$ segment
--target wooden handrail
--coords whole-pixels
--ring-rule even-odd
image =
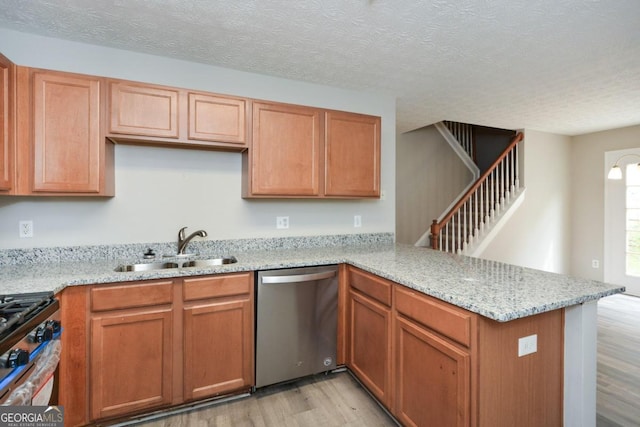
[[[431,228],[431,247],[434,249],[438,249],[438,237],[444,224],[448,223],[453,216],[471,197],[484,182],[489,175],[493,172],[502,161],[523,138],[523,135],[520,131],[511,141],[509,144],[501,154],[483,174],[478,179],[474,184],[452,208],[448,212],[440,221],[434,218]]]

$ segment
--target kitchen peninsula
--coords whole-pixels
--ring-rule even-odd
[[[64,296],[65,292],[78,286],[91,285],[96,289],[101,285],[164,279],[250,272],[269,269],[336,264],[341,265],[341,328],[349,329],[339,336],[343,362],[355,372],[357,353],[351,338],[361,329],[353,321],[354,302],[368,299],[366,292],[379,284],[388,287],[387,302],[382,305],[374,292],[372,307],[386,311],[391,329],[385,331],[390,359],[387,366],[388,389],[380,399],[396,416],[412,409],[399,377],[412,361],[402,356],[403,331],[417,330],[416,325],[427,331],[425,336],[437,347],[451,352],[463,368],[456,374],[466,378],[454,400],[468,415],[456,415],[456,425],[487,425],[492,413],[521,412],[525,418],[530,408],[499,407],[503,400],[505,405],[523,403],[516,396],[526,396],[534,379],[520,369],[533,369],[533,374],[543,377],[542,392],[550,384],[559,395],[556,408],[544,408],[562,418],[566,426],[595,426],[595,400],[596,302],[600,298],[624,291],[622,287],[479,259],[452,255],[426,249],[392,243],[392,237],[383,234],[369,236],[359,241],[324,238],[263,239],[262,246],[233,242],[223,247],[211,242],[201,242],[200,254],[234,255],[238,263],[206,268],[194,267],[138,272],[114,272],[127,252],[126,248],[92,248],[11,250],[0,254],[0,286],[7,292],[54,291]],[[546,378],[540,373],[532,355],[512,356],[518,349],[518,340],[531,334],[537,335],[538,343],[536,355],[544,355],[552,350],[562,378]],[[556,317],[549,324],[551,341],[535,327],[535,320],[547,315]],[[513,389],[509,378],[502,382],[495,379],[509,376],[510,368],[523,375],[518,380],[523,382]],[[128,245],[131,257],[143,252],[136,245]],[[463,325],[463,334],[450,330],[453,324]],[[434,307],[434,316],[424,315],[429,307]],[[495,366],[504,355],[505,366]],[[554,369],[543,366],[547,376]],[[431,390],[421,387],[416,393]],[[367,378],[359,378],[367,385]]]

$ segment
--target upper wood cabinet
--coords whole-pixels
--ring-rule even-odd
[[[104,81],[97,77],[34,69],[17,66],[17,86],[18,90],[17,105],[17,157],[19,170],[16,194],[25,195],[81,195],[112,196],[114,192],[113,153],[112,144],[106,142],[102,130],[103,107],[101,103]]]
[[[13,189],[14,147],[14,113],[15,65],[0,53],[0,194],[8,192]]]
[[[326,128],[325,165],[325,194],[329,196],[350,197],[380,197],[380,127],[381,119],[377,117],[348,113],[330,111],[325,113]]]
[[[215,141],[237,144],[242,146],[246,144],[247,125],[246,118],[247,100],[238,98],[232,98],[200,93],[188,92],[189,114],[188,140],[195,140],[217,142]]]
[[[241,151],[246,148],[247,120],[248,100],[244,99],[136,82],[109,80],[108,97],[108,123],[107,136],[114,141],[124,143],[136,143],[185,147],[211,148]]]
[[[252,142],[248,155],[250,159],[249,174],[250,188],[246,188],[246,196],[272,196],[292,197],[299,196],[316,197],[321,194],[320,183],[321,154],[323,145],[323,134],[320,111],[312,108],[289,105],[253,102],[253,129]]]
[[[116,134],[150,136],[165,138],[179,138],[179,133],[179,93],[178,89],[156,87],[137,83],[119,82],[109,81],[109,134]]]
[[[248,152],[243,155],[243,198],[269,198],[349,198],[380,197],[380,118],[351,113],[324,110],[315,108],[276,103],[254,102],[253,107],[252,139]]]

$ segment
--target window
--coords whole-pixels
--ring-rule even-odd
[[[640,149],[631,149],[605,153],[605,166],[603,170],[603,177],[605,181],[604,276],[606,282],[624,286],[627,288],[627,293],[640,296],[640,169],[637,165],[638,157],[631,156],[624,159],[618,163],[623,172],[623,180],[607,180],[606,176],[610,167],[619,159],[626,154],[634,154],[640,156]]]
[[[625,263],[625,275],[631,276],[640,277],[640,168],[635,164],[627,164],[625,170],[624,179],[626,186],[626,195],[625,199],[626,211],[625,232],[626,236]]]

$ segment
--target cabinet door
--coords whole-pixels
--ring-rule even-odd
[[[399,316],[396,322],[396,393],[394,414],[404,426],[435,426],[442,427],[453,426],[460,427],[470,425],[470,357],[469,353],[430,332]]]
[[[229,392],[251,387],[253,380],[253,326],[252,305],[250,299],[248,297],[232,300],[214,301],[184,308],[184,395],[186,400],[197,399],[214,396]]]
[[[317,196],[321,194],[320,183],[320,175],[322,166],[320,157],[322,142],[321,115],[319,110],[312,108],[277,104],[253,103],[253,134],[251,150],[251,165],[250,196]]]
[[[110,82],[109,96],[110,101],[109,110],[110,117],[109,124],[109,133],[129,135],[148,136],[166,138],[179,138],[179,90],[170,88],[124,82]]]
[[[13,117],[12,105],[13,95],[13,73],[14,65],[7,58],[0,54],[0,192],[10,191],[13,186],[12,178],[13,164],[12,154],[13,150],[13,125],[12,121]]]
[[[325,181],[325,195],[330,196],[359,197],[380,197],[380,118],[376,117],[342,112],[326,112]]]
[[[194,140],[246,144],[246,101],[242,99],[230,98],[197,93],[188,93],[189,110],[188,114],[189,118],[188,138]]]
[[[102,165],[101,154],[104,142],[101,138],[100,125],[100,79],[91,77],[52,72],[38,71],[33,74],[33,139],[33,192],[99,193]]]
[[[363,295],[350,291],[349,337],[347,357],[349,367],[382,404],[389,407],[391,403],[390,393],[391,359],[391,316],[389,308]]]
[[[161,309],[154,309],[137,312],[109,312],[112,314],[94,315],[91,321],[91,336],[90,385],[92,406],[90,415],[93,420],[127,414],[146,409],[170,404],[172,399],[172,357],[174,349],[172,343],[172,309],[169,307]]]

